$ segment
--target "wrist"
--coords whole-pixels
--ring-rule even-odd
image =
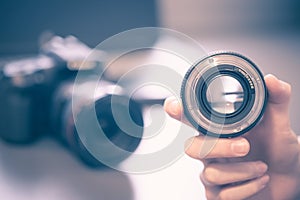
[[[300,154],[299,154],[297,159],[298,161],[295,169],[294,176],[291,178],[294,179],[294,183],[293,185],[295,186],[293,190],[293,195],[294,193],[293,197],[295,197],[292,199],[297,200],[299,200],[300,198]],[[300,136],[296,137],[298,138],[298,146],[299,144],[298,148],[300,148]]]
[[[299,200],[300,198],[300,153],[297,153],[295,158],[293,164],[290,164],[294,167],[289,168],[287,172],[282,174],[280,173],[275,175],[271,178],[271,182],[272,182],[272,178],[275,183],[276,183],[273,188],[273,198],[275,199],[286,200],[284,199]],[[299,149],[298,152],[300,152],[300,137],[298,137],[298,148],[296,144],[294,147]]]
[[[297,173],[295,178],[297,179],[297,183],[296,184],[297,186],[295,190],[295,199],[300,199],[300,154],[299,152],[298,159],[298,165],[296,166],[297,168]],[[298,136],[298,144],[300,148],[300,136]]]
[[[298,174],[297,178],[295,175],[294,179],[295,177],[294,187],[292,188],[291,195],[291,199],[295,200],[299,200],[300,198],[300,177]]]

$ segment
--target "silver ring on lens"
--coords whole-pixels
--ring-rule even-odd
[[[186,74],[182,83],[181,96],[185,115],[188,120],[196,129],[204,134],[216,137],[229,138],[238,136],[247,132],[259,122],[265,110],[267,99],[267,90],[262,73],[254,63],[249,59],[237,53],[231,52],[218,52],[209,55],[198,62],[191,67]]]

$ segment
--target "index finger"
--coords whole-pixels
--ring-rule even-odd
[[[248,153],[250,149],[250,145],[248,141],[244,137],[240,137],[229,139],[207,137],[209,136],[198,135],[200,136],[193,137],[186,141],[185,148],[185,152],[191,157],[196,159],[217,158],[222,158],[239,157],[244,156]],[[178,120],[190,126],[192,126],[184,116],[183,109],[181,101],[174,97],[170,97],[165,100],[164,107],[165,111],[173,118]]]
[[[164,103],[164,109],[168,114],[170,116],[173,118],[178,120],[190,126],[192,125],[188,122],[188,121],[184,116],[182,104],[180,100],[173,96],[168,98],[167,98]]]
[[[207,136],[197,136],[191,138],[187,140],[185,146],[185,150],[186,154],[193,158],[203,160],[203,159],[214,158],[227,158],[242,157],[248,154],[250,150],[250,144],[246,138],[240,137],[230,139],[222,138],[215,138]]]

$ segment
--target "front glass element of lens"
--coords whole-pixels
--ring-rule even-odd
[[[216,52],[205,57],[193,65],[187,72],[183,80],[181,92],[182,104],[184,109],[184,113],[188,121],[199,131],[210,136],[228,138],[236,137],[247,132],[257,124],[261,119],[266,106],[267,98],[267,89],[264,81],[264,77],[255,64],[247,58],[239,54],[232,52]]]
[[[244,98],[244,92],[242,86],[239,81],[234,78],[230,76],[224,75],[220,75],[214,79],[210,82],[207,89],[206,94],[207,101],[210,107],[216,112],[223,114],[230,114],[234,113],[239,110],[242,106]]]

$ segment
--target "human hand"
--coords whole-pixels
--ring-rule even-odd
[[[278,200],[296,199],[300,189],[300,146],[296,135],[292,130],[290,126],[289,111],[289,104],[291,93],[291,86],[271,75],[266,75],[265,80],[269,94],[268,104],[262,120],[259,124],[250,131],[242,136],[231,139],[216,138],[216,143],[208,154],[201,154],[205,144],[205,136],[201,135],[189,139],[186,153],[193,158],[201,160],[204,164],[204,169],[200,177],[205,187],[207,199],[224,199],[228,200],[239,199],[274,199]],[[181,103],[174,98],[170,97],[165,102],[165,110],[170,116],[187,124],[189,124],[183,115]]]

